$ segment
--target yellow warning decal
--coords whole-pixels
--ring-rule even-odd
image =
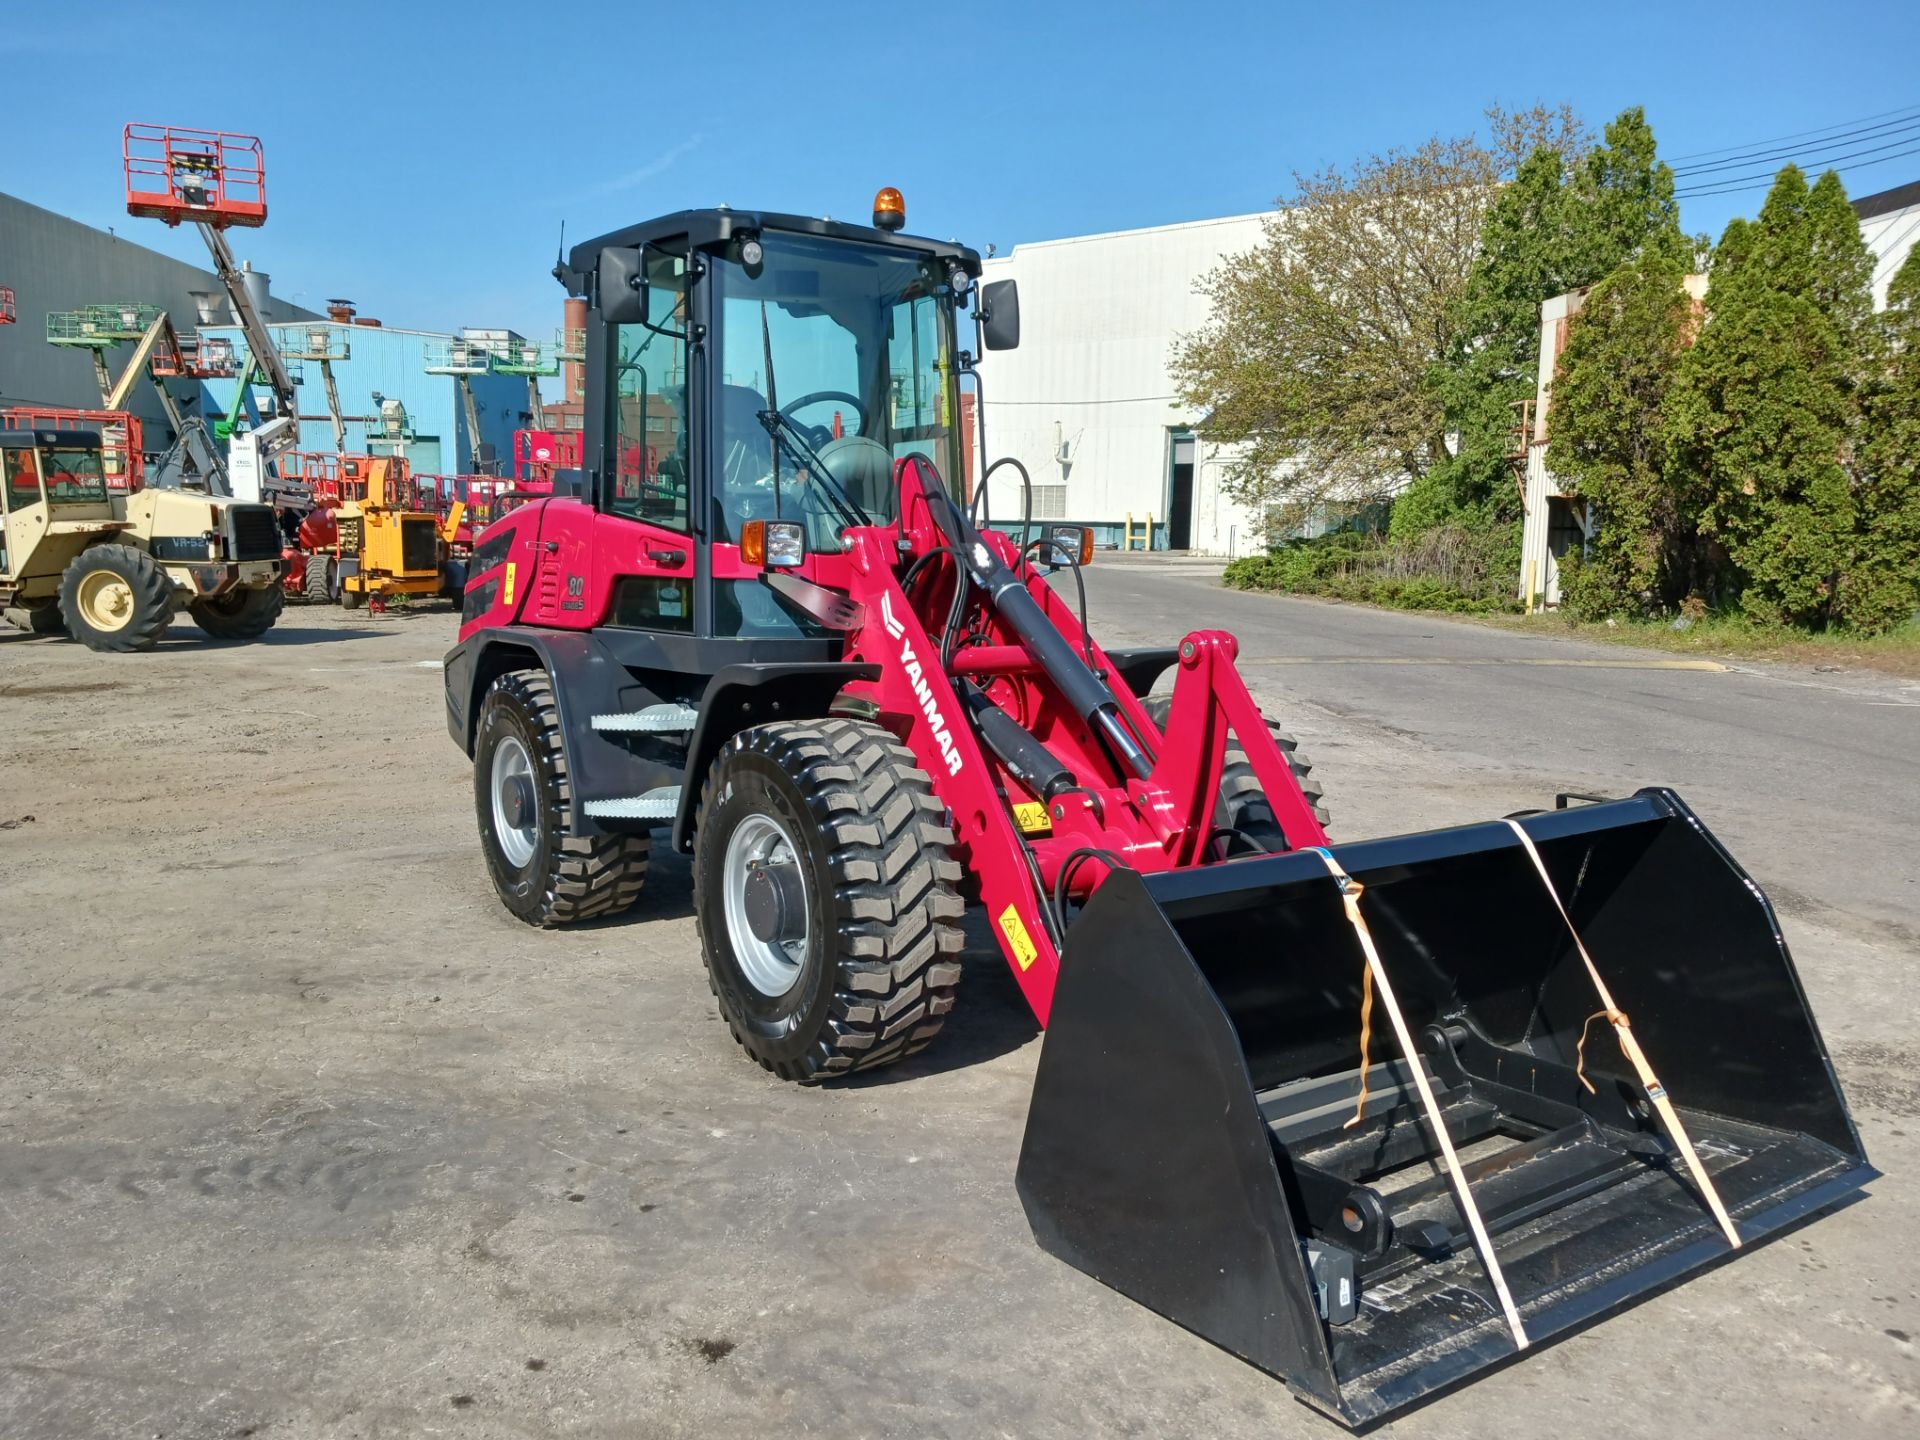
[[[1013,805],[1013,814],[1016,824],[1022,833],[1029,835],[1050,833],[1050,823],[1046,805],[1039,802],[1018,802]]]
[[[1030,968],[1037,956],[1037,950],[1015,906],[1010,903],[996,919],[1005,935],[1019,968],[1023,972]]]
[[[510,606],[513,600],[516,572],[516,562],[508,562],[505,568],[505,574],[501,604]]]

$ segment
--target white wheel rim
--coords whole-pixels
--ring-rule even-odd
[[[523,868],[531,861],[539,841],[538,788],[531,757],[522,741],[517,736],[507,736],[496,746],[491,767],[491,799],[495,834],[503,854],[513,868]],[[528,800],[521,821],[514,820],[516,792],[522,789]]]
[[[796,938],[765,941],[755,934],[747,915],[747,885],[752,871],[762,865],[792,865],[798,870],[803,898],[806,894],[805,872],[797,846],[779,821],[764,812],[743,818],[730,837],[723,863],[722,885],[726,926],[732,950],[748,982],[766,998],[777,999],[789,993],[797,983],[807,951],[810,927],[803,904],[801,932]]]

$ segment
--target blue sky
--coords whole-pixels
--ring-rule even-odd
[[[0,111],[0,189],[191,260],[205,260],[197,237],[125,215],[118,162],[121,124],[144,120],[257,133],[265,139],[271,219],[262,231],[236,233],[236,249],[300,304],[345,295],[389,323],[433,328],[504,324],[544,339],[558,321],[560,292],[548,276],[562,219],[571,241],[670,209],[718,203],[861,218],[879,184],[905,190],[912,230],[986,246],[1267,209],[1289,186],[1291,173],[1474,126],[1486,104],[1571,101],[1595,127],[1627,105],[1643,104],[1668,157],[1742,146],[1896,110],[1920,111],[1920,6],[1904,3],[1534,6],[1254,3],[790,4],[564,5],[424,0],[262,6],[110,0],[84,6],[13,0],[0,31],[8,101]],[[1761,190],[1685,201],[1687,228],[1713,231],[1759,205]],[[1920,179],[1920,155],[1898,155],[1877,167],[1844,172],[1855,195]]]

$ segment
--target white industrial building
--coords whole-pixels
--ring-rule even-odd
[[[1889,285],[1920,237],[1920,181],[1862,197],[1851,203],[1860,221],[1862,237],[1874,257],[1873,294],[1875,309],[1884,308]]]
[[[1219,485],[1230,453],[1197,433],[1204,413],[1179,401],[1169,367],[1178,336],[1204,327],[1211,310],[1197,283],[1226,259],[1261,244],[1266,215],[1257,214],[1019,245],[985,264],[984,280],[1017,279],[1021,312],[1020,346],[981,358],[988,460],[1016,456],[1033,480],[1035,519],[1093,525],[1100,544],[1123,544],[1130,523],[1134,545],[1215,555],[1244,554],[1265,548],[1263,517],[1223,496]],[[994,474],[987,502],[996,520],[1019,516],[1020,484],[1009,466]]]
[[[1552,380],[1566,343],[1571,319],[1582,308],[1585,290],[1551,298],[1541,306],[1540,357],[1535,399],[1524,430],[1526,448],[1525,499],[1521,570],[1516,592],[1529,609],[1560,604],[1560,557],[1592,536],[1591,507],[1566,493],[1546,465]],[[1884,308],[1890,282],[1920,238],[1920,181],[1853,201],[1864,241],[1873,258],[1873,302],[1876,309]],[[1705,305],[1709,277],[1697,274],[1686,277],[1685,286],[1696,305]]]

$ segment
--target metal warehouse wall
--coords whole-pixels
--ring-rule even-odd
[[[474,451],[453,377],[424,373],[427,350],[446,345],[449,335],[403,329],[328,323],[301,327],[344,332],[349,356],[332,367],[347,432],[348,451],[365,451],[368,424],[379,421],[375,392],[404,403],[417,440],[407,451],[414,470],[423,473],[475,473]],[[505,376],[476,376],[472,381],[483,441],[510,467],[512,430],[522,425],[528,401],[525,379]],[[331,452],[335,447],[320,364],[308,359],[298,363],[303,373],[298,395],[302,450]],[[209,414],[224,414],[234,395],[232,380],[205,381]],[[240,348],[244,343],[238,327],[206,327],[207,334],[227,336]]]
[[[0,405],[24,402],[81,408],[98,408],[100,397],[88,353],[46,344],[46,314],[96,303],[132,301],[165,305],[176,327],[188,333],[195,327],[198,313],[190,291],[222,289],[211,273],[0,192],[0,283],[15,290],[18,322],[0,329]],[[150,451],[164,450],[173,438],[149,384],[135,390],[134,410],[143,418],[145,446]],[[275,321],[309,318],[313,313],[275,299],[268,314]],[[199,385],[181,381],[172,392],[190,408],[199,400]],[[108,352],[108,364],[117,376],[130,352],[130,346]],[[129,227],[152,226],[157,222],[128,220]]]
[[[1022,245],[985,265],[985,280],[1018,279],[1023,337],[1019,349],[982,358],[989,461],[1011,453],[1025,463],[1037,487],[1065,486],[1045,496],[1060,518],[1117,527],[1129,512],[1137,524],[1151,512],[1158,546],[1166,543],[1172,432],[1194,426],[1202,415],[1176,401],[1168,365],[1177,336],[1204,325],[1210,309],[1195,285],[1228,256],[1251,249],[1263,239],[1261,214]],[[1224,462],[1217,448],[1201,444],[1194,482],[1190,542],[1193,550],[1219,554],[1260,548],[1261,521],[1218,492]],[[1019,488],[1004,469],[994,477],[989,503],[995,517],[1018,516]]]

